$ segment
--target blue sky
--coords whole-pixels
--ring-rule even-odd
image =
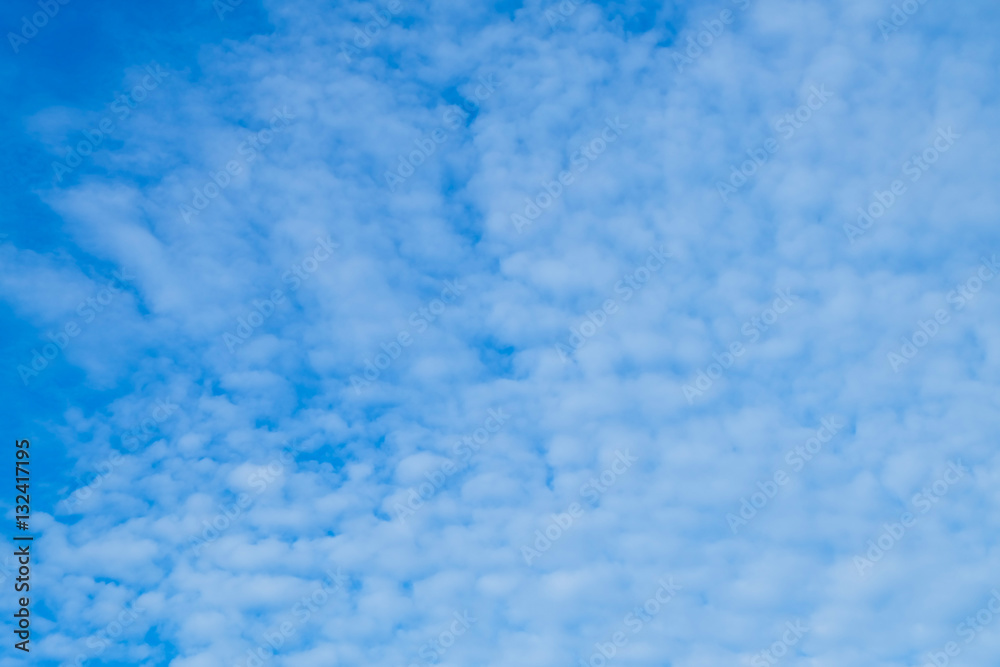
[[[342,2],[14,3],[0,9],[5,36],[0,286],[6,434],[32,440],[32,665],[203,665],[836,666],[994,665],[1000,649],[996,434],[1000,361],[998,192],[998,6],[994,3],[729,0],[714,2]],[[0,560],[5,609],[13,604],[12,560]],[[25,663],[6,633],[0,667]],[[14,489],[0,499],[13,528]]]

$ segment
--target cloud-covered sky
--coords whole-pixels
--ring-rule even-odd
[[[1000,7],[996,2],[719,0],[715,2],[346,2],[191,0],[168,4],[14,1],[0,10],[5,36],[0,296],[6,437],[32,441],[31,656],[14,649],[9,614],[0,665],[299,666],[868,666],[995,665],[1000,649],[999,281]],[[15,563],[1,565],[4,608],[13,610]],[[8,535],[14,531],[14,480],[2,497]]]

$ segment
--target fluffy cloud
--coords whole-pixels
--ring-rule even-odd
[[[153,60],[168,73],[107,143],[62,181],[33,188],[59,222],[56,239],[40,244],[20,217],[0,246],[8,326],[31,330],[8,345],[11,390],[38,402],[16,423],[38,443],[55,443],[37,481],[34,656],[41,664],[298,665],[809,664],[922,665],[955,640],[965,664],[989,664],[997,649],[988,628],[968,642],[956,627],[990,601],[999,562],[992,543],[996,474],[997,282],[969,283],[996,253],[997,167],[989,148],[998,139],[994,5],[922,3],[903,20],[882,4],[727,0],[714,5],[558,2],[483,7],[444,2],[425,7],[403,1],[380,4],[266,3],[267,30],[226,39],[224,30],[260,10],[246,3],[197,15],[219,34],[179,55],[159,43],[138,54],[118,87],[130,91]],[[862,575],[854,563],[955,461],[968,470]],[[25,115],[24,129],[58,160],[68,117],[85,129],[104,112],[72,113],[48,103]],[[35,377],[16,373],[118,275],[114,297]],[[891,358],[942,308],[951,316],[904,365]],[[893,201],[857,238],[845,230],[888,191]],[[833,418],[838,428],[819,448],[809,443]],[[754,511],[735,532],[730,520],[745,504]],[[956,137],[946,150],[925,151],[949,130]],[[801,467],[786,458],[798,448],[810,457]]]

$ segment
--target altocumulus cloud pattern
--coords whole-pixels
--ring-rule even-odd
[[[179,0],[175,2],[12,0],[1,8],[4,102],[0,301],[4,438],[1,666],[309,667],[313,666],[994,667],[1000,654],[1000,417],[1000,167],[1000,6],[992,0],[451,1]]]

